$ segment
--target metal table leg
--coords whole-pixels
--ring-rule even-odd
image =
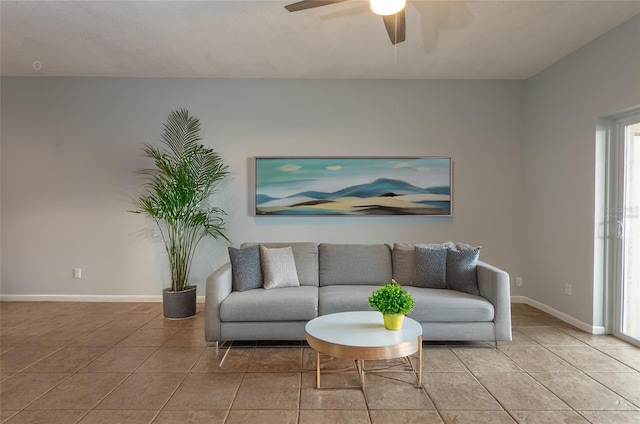
[[[423,352],[422,339],[423,339],[422,335],[418,335],[418,361],[419,359],[418,368],[418,387],[420,387],[422,382],[422,368]]]
[[[356,360],[356,361],[358,372],[360,379],[362,391],[364,392],[365,388],[364,366],[364,360]]]
[[[319,350],[316,354],[317,367],[316,372],[316,383],[318,390],[320,387],[321,376],[320,365],[320,354]]]

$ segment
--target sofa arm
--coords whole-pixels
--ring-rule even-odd
[[[479,261],[477,265],[477,275],[480,295],[490,301],[494,306],[495,313],[494,322],[496,340],[512,340],[511,313],[510,282],[508,273],[490,265]]]
[[[205,298],[205,339],[209,342],[216,342],[221,341],[221,331],[220,308],[222,301],[228,297],[232,290],[232,271],[230,263],[226,263],[219,268],[207,278]]]

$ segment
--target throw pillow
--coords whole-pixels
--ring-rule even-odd
[[[263,283],[260,260],[260,254],[259,247],[257,245],[239,249],[229,247],[228,250],[232,267],[232,287],[233,291],[244,291],[262,287]]]
[[[419,247],[427,248],[432,249],[443,249],[456,248],[456,244],[452,242],[443,242],[445,243],[441,243],[415,244],[416,248]]]
[[[420,247],[432,249],[441,249],[454,248],[455,246],[454,242],[450,242],[435,244],[417,244],[400,242],[398,243],[394,243],[392,252],[393,270],[393,278],[400,284],[404,286],[411,286],[416,285],[417,272],[416,269],[416,249]]]
[[[443,289],[446,288],[446,275],[447,255],[448,249],[439,247],[433,248],[420,245],[416,245],[415,251],[416,259],[416,273],[414,285],[418,287]]]
[[[447,288],[468,293],[474,295],[479,295],[476,271],[476,267],[479,255],[480,248],[473,248],[464,250],[448,249],[446,259],[446,284]]]
[[[468,250],[480,249],[482,246],[474,246],[464,243],[451,243],[451,248],[461,251]]]
[[[277,248],[267,248],[261,245],[260,248],[260,256],[264,278],[263,287],[266,289],[300,286],[293,254],[291,247]]]

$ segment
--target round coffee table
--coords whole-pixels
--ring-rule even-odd
[[[317,388],[320,388],[320,378],[321,374],[320,357],[321,353],[337,358],[355,360],[363,391],[365,386],[364,371],[364,360],[381,360],[407,357],[418,352],[418,370],[415,370],[409,359],[409,363],[417,378],[417,387],[421,387],[422,365],[422,327],[418,322],[405,316],[401,330],[393,331],[385,329],[382,316],[379,312],[371,311],[353,311],[325,315],[315,318],[308,322],[305,328],[307,341],[316,352],[317,365],[316,374]]]

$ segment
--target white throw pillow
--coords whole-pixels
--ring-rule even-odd
[[[300,286],[293,254],[291,247],[277,248],[267,248],[261,245],[260,248],[260,258],[263,276],[263,288],[268,289]]]

